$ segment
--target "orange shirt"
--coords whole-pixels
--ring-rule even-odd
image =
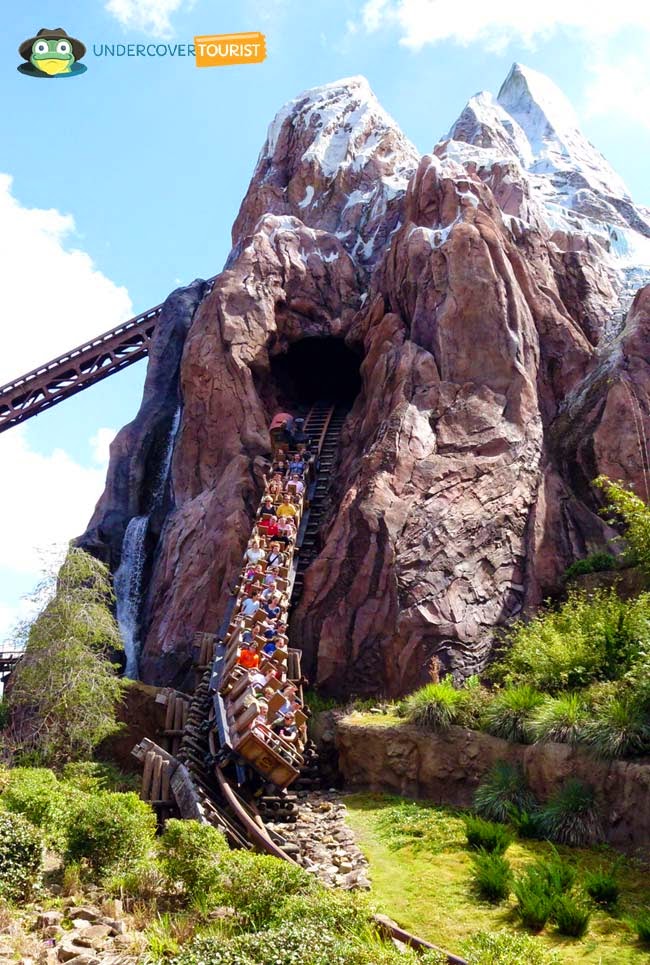
[[[260,661],[259,654],[255,651],[246,649],[242,649],[238,659],[238,663],[247,669],[253,669],[258,667]]]

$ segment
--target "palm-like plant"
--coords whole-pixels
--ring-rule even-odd
[[[485,711],[483,719],[484,729],[495,736],[511,741],[527,743],[533,738],[532,721],[535,713],[544,699],[543,695],[533,687],[526,685],[506,686],[502,691],[498,692]]]
[[[476,811],[484,818],[493,821],[508,822],[512,813],[527,812],[534,809],[536,805],[535,798],[527,785],[521,768],[506,761],[498,760],[475,792],[474,802]]]
[[[553,698],[547,698],[537,709],[532,718],[532,730],[536,740],[564,743],[574,743],[579,741],[583,735],[587,716],[584,704],[580,696],[575,693],[565,693]]]

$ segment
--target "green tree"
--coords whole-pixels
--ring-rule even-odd
[[[122,647],[118,629],[110,607],[113,599],[109,572],[106,566],[82,550],[71,547],[58,575],[47,578],[38,590],[48,599],[37,618],[21,632],[25,652],[15,671],[8,700],[11,717],[11,739],[14,752],[28,760],[59,766],[68,761],[88,758],[96,744],[119,729],[115,714],[123,689],[110,655]]]

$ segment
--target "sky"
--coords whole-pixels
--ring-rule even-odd
[[[0,225],[0,317],[2,328],[0,384],[163,300],[176,286],[219,272],[230,249],[230,231],[272,118],[283,103],[305,89],[346,76],[365,74],[382,104],[423,154],[447,132],[471,95],[482,89],[497,92],[514,60],[548,74],[573,102],[584,132],[623,177],[636,201],[650,206],[647,158],[650,148],[650,7],[635,0],[575,0],[561,5],[515,0],[464,0],[302,0],[93,0],[35,0],[6,8],[0,42]],[[25,597],[38,581],[43,560],[57,559],[68,540],[83,531],[103,488],[110,441],[118,428],[135,417],[141,395],[145,363],[139,363],[0,437],[0,641],[11,639],[13,623],[31,612]],[[97,57],[92,46],[106,44],[191,43],[195,35],[260,30],[267,39],[267,58],[263,64],[198,69],[190,57]],[[62,27],[88,46],[84,76],[49,83],[19,74],[17,46],[42,28]]]

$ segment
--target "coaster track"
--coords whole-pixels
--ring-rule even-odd
[[[25,421],[146,357],[163,307],[161,303],[87,342],[32,370],[0,387],[0,433]],[[215,277],[208,280],[204,296],[211,290]]]

